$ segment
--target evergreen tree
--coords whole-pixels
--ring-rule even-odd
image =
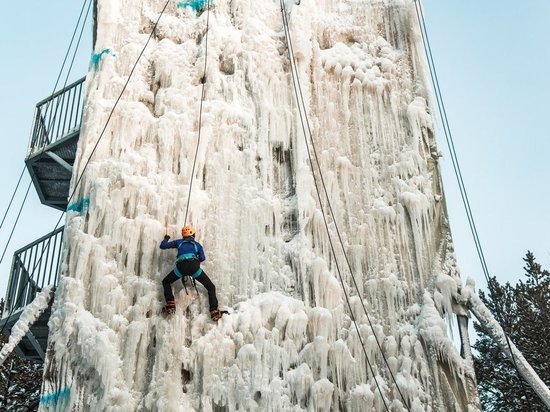
[[[509,282],[502,286],[495,278],[491,278],[492,293],[489,298],[481,291],[479,296],[491,311],[511,340],[522,353],[546,385],[550,385],[550,353],[547,342],[550,331],[550,272],[542,269],[540,264],[536,263],[533,253],[528,251],[525,258],[525,280],[520,280],[516,286],[511,286]],[[538,397],[525,383],[521,384],[513,364],[493,341],[485,328],[475,321],[473,326],[480,337],[473,346],[477,353],[474,357],[474,363],[482,406],[485,411],[547,411],[546,407]]]
[[[14,353],[11,353],[0,367],[0,411],[34,411],[38,409],[43,367],[42,363],[23,360]],[[4,335],[0,335],[0,348],[5,344],[7,340]],[[3,313],[4,303],[3,298],[0,302],[0,313]]]

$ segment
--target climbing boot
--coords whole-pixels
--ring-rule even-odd
[[[218,309],[215,309],[210,311],[211,318],[213,321],[217,321],[221,318],[222,314]]]
[[[169,316],[175,314],[176,309],[174,300],[170,300],[172,301],[167,301],[166,304],[162,310],[162,313],[167,316]]]

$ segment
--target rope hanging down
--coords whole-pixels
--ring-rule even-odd
[[[302,91],[294,57],[294,53],[286,11],[283,0],[280,0],[286,39],[287,40],[293,85],[306,145],[308,155],[312,170],[316,191],[318,196],[325,227],[328,237],[335,264],[347,305],[365,356],[366,361],[375,381],[377,388],[381,395],[386,410],[390,410],[389,409],[371,364],[368,358],[364,344],[354,315],[349,300],[330,234],[327,219],[322,200],[317,179],[313,166],[316,164],[322,185],[338,236],[355,288],[359,297],[361,296],[360,292],[353,273],[335,218],[321,170],[311,130],[309,123]],[[378,347],[399,394],[407,410],[411,411],[392,372],[375,332],[371,321],[362,299],[360,298],[363,309],[376,341]],[[311,143],[315,158],[315,162],[313,161],[308,142],[308,135]],[[308,133],[306,133],[306,124]]]
[[[201,91],[201,96],[199,109],[198,130],[198,136],[191,174],[190,181],[189,190],[185,214],[184,221],[184,227],[187,223],[187,220],[190,203],[195,171],[199,148],[201,139],[202,119],[203,101],[204,103],[205,93],[206,77],[208,54],[208,38],[209,28],[210,6],[210,0],[207,0],[207,17],[206,21],[205,44],[205,59],[204,64],[203,75],[201,79],[202,86]]]
[[[209,28],[210,6],[210,0],[206,0],[207,13],[205,39],[205,57],[203,73],[201,80],[201,95],[199,108],[198,129],[198,135],[196,148],[192,168],[190,179],[189,189],[184,220],[184,227],[187,223],[187,220],[190,203],[195,171],[199,148],[200,147],[202,123],[202,116],[203,104],[205,96],[206,75],[208,56],[208,38]],[[192,283],[199,299],[199,306],[200,304],[200,297],[194,277]]]
[[[28,186],[18,213],[15,221],[7,241],[6,245],[2,254],[0,258],[0,265],[2,262],[10,242],[15,229],[19,220],[22,211],[26,201],[30,188],[32,184],[32,180]]]
[[[68,79],[71,72],[82,37],[85,26],[92,4],[94,0],[85,0],[82,7],[79,17],[72,35],[70,43],[63,61],[62,66],[57,78],[51,94],[53,96],[56,90],[64,68],[78,28],[81,20],[83,11],[87,1],[88,1],[88,6],[82,24],[79,35],[71,61],[63,86],[64,89],[68,83]],[[57,100],[55,108],[54,115],[50,117],[50,120],[45,132],[47,139],[51,129],[59,107],[60,105],[60,100]],[[51,98],[46,107],[43,117],[46,118],[51,102]],[[42,150],[42,153],[45,149],[45,146]]]
[[[503,318],[497,296],[494,290],[475,223],[458,160],[450,127],[444,104],[429,40],[422,7],[419,1],[415,0],[415,8],[422,39],[430,73],[432,84],[434,88],[438,110],[441,116],[443,128],[446,140],[450,153],[454,171],[459,187],[461,197],[466,213],[469,225],[485,279],[489,290],[489,294],[495,305],[497,321],[502,325]],[[510,356],[522,389],[523,395],[527,398],[526,390],[514,357],[509,340],[508,334],[504,333]]]
[[[24,166],[22,170],[15,188],[3,217],[1,222],[0,225],[0,229],[1,229],[3,225],[7,215],[11,207],[13,201],[16,194],[25,171],[26,167]]]
[[[156,21],[147,40],[134,64],[126,81],[110,112],[100,135],[82,169],[71,193],[68,199],[68,203],[70,203],[75,194],[87,168],[91,159],[104,135],[114,112],[122,96],[126,89],[133,74],[151,39],[155,32],[159,22],[171,0],[167,0]],[[45,243],[42,249],[39,257],[33,268],[31,273],[33,273],[36,268],[40,263],[45,251],[49,246],[51,240],[49,239]],[[7,321],[13,312],[15,305],[10,311],[0,331],[1,334],[6,327]],[[28,277],[25,282],[21,287],[19,296],[16,298],[19,300],[22,292],[30,282]],[[65,212],[64,210],[51,233],[53,233],[59,226]]]

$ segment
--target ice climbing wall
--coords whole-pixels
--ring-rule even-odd
[[[55,296],[41,405],[42,410],[196,411],[368,410],[457,411],[478,409],[471,365],[460,357],[448,332],[460,284],[445,214],[427,77],[412,0],[319,0],[285,1],[302,93],[326,192],[315,185],[322,179],[318,169],[314,178],[290,74],[290,62],[279,0],[214,0],[207,12],[205,1],[169,2],[114,111],[114,106],[166,2],[162,0],[97,0],[97,39],[87,82],[85,117],[72,184],[84,172],[67,216],[63,278]],[[166,231],[177,238],[188,208],[187,223],[193,224],[208,256],[203,268],[216,285],[220,304],[232,312],[216,324],[210,322],[205,294],[175,283],[177,314],[168,320],[159,315],[164,302],[160,281],[173,266],[175,253],[157,248]],[[204,81],[204,99],[201,123],[198,115]]]

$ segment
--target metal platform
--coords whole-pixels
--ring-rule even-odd
[[[66,210],[72,173],[80,131],[84,102],[84,77],[50,96],[37,104],[35,114],[26,162],[27,167],[42,203],[60,210]]]
[[[43,288],[49,285],[57,286],[59,278],[62,257],[63,243],[63,233],[64,227],[62,227],[20,249],[14,253],[6,297],[3,318],[0,322],[3,327],[3,332],[6,337],[10,336],[12,327],[19,319],[25,308]],[[16,352],[19,356],[31,360],[43,360],[47,345],[48,331],[48,322],[51,308],[47,308],[30,328],[26,335],[16,348]]]

